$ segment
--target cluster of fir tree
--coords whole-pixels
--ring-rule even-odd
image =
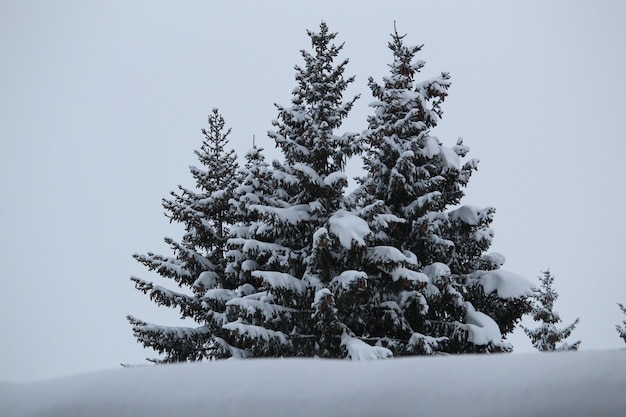
[[[359,96],[344,100],[344,92],[354,78],[343,75],[348,61],[335,62],[343,46],[332,43],[336,35],[322,22],[319,32],[309,31],[313,52],[301,51],[305,65],[296,67],[296,85],[290,107],[277,105],[278,115],[269,134],[284,155],[283,162],[266,163],[261,148],[248,152],[245,165],[239,168],[233,151],[226,151],[229,131],[217,109],[210,114],[202,148],[196,152],[202,168],[191,167],[197,190],[181,189],[163,202],[170,220],[184,224],[186,232],[180,242],[167,238],[174,256],[149,254],[133,256],[150,270],[171,279],[188,291],[176,291],[133,277],[137,289],[149,295],[157,304],[179,309],[181,317],[195,320],[197,327],[159,326],[128,316],[135,336],[141,344],[165,355],[157,363],[234,357],[382,357],[420,354],[510,351],[513,347],[504,340],[524,314],[530,312],[529,289],[518,283],[514,274],[498,274],[504,257],[486,253],[494,236],[490,226],[495,209],[458,205],[477,161],[460,162],[470,150],[460,141],[449,149],[430,133],[442,116],[441,106],[451,84],[447,73],[422,82],[415,80],[425,62],[415,59],[422,46],[407,46],[396,31],[388,45],[394,55],[390,71],[381,84],[368,80],[375,100],[367,128],[362,134],[336,133]],[[346,161],[357,154],[363,157],[365,174],[355,191],[347,195]],[[518,287],[518,291],[499,291],[509,286]]]

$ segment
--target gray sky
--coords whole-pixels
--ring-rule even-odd
[[[186,2],[164,1],[56,1],[0,0],[0,333],[0,380],[17,381],[38,379],[136,363],[153,354],[136,343],[124,316],[130,314],[158,324],[179,324],[176,313],[156,306],[132,287],[130,275],[158,280],[130,257],[136,252],[170,253],[162,237],[180,238],[180,228],[169,224],[159,203],[177,184],[192,185],[188,165],[197,163],[193,151],[200,146],[207,116],[212,107],[219,107],[232,130],[231,143],[240,156],[251,146],[253,134],[270,159],[279,156],[265,134],[277,114],[273,103],[289,104],[291,90],[295,86],[293,65],[302,63],[299,50],[310,46],[305,29],[317,29],[322,18],[346,45],[342,56],[351,59],[346,72],[358,77],[349,93],[363,93],[344,128],[353,132],[365,129],[371,96],[366,85],[368,75],[380,80],[392,58],[387,46],[394,19],[411,44],[426,44],[419,58],[425,60],[424,78],[449,70],[453,84],[436,135],[448,146],[461,136],[481,163],[468,188],[464,204],[496,207],[494,250],[507,256],[505,268],[534,280],[548,266],[556,276],[557,306],[565,325],[581,317],[573,337],[582,339],[581,350],[624,348],[613,326],[625,319],[615,303],[626,303],[625,267],[622,260],[626,247],[624,136],[626,129],[626,3],[621,1],[534,1],[514,2],[319,1],[302,4],[291,1]],[[519,353],[533,350],[523,333],[510,338]],[[355,175],[360,161],[350,164]]]

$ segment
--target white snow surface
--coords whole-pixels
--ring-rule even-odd
[[[531,295],[536,286],[533,283],[521,275],[505,270],[493,270],[485,273],[478,279],[486,294],[489,294],[496,291],[499,298],[507,299],[520,297],[526,295]]]
[[[502,417],[534,416],[569,417],[586,416],[605,417],[626,415],[626,350],[596,351],[420,357],[361,362],[317,359],[277,359],[233,360],[188,364],[123,368],[31,383],[0,383],[0,412],[3,417],[56,417],[79,416],[102,417],[170,417],[175,416],[198,417],[261,416],[284,417],[381,417],[459,416]]]

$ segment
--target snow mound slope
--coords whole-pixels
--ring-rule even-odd
[[[5,417],[37,416],[42,417],[97,416],[137,417],[206,416],[338,417],[423,416],[552,416],[624,416],[626,410],[626,350],[599,352],[569,352],[508,355],[476,355],[404,358],[370,362],[311,359],[281,359],[231,360],[206,363],[141,367],[105,371],[39,382],[19,384],[0,383],[0,414]]]

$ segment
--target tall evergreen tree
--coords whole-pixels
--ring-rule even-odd
[[[322,21],[319,32],[308,31],[313,52],[301,51],[305,66],[296,66],[296,86],[290,107],[277,105],[278,119],[272,122],[275,128],[269,135],[284,154],[284,163],[274,162],[271,177],[273,199],[247,205],[247,209],[253,214],[250,225],[241,236],[232,238],[230,243],[241,248],[236,254],[241,258],[256,258],[247,264],[258,269],[249,271],[255,291],[239,301],[233,301],[235,314],[226,326],[235,341],[252,356],[340,356],[343,325],[337,318],[332,289],[336,279],[348,270],[359,269],[358,257],[353,254],[353,240],[340,241],[341,218],[359,222],[359,217],[346,211],[343,196],[347,181],[344,171],[347,158],[359,151],[358,135],[349,133],[340,135],[336,133],[358,97],[345,101],[342,96],[354,77],[344,77],[347,60],[334,64],[343,46],[332,43],[336,36]],[[363,238],[357,234],[354,245],[359,246]]]
[[[234,191],[234,195],[230,202],[233,208],[236,224],[231,227],[231,235],[228,241],[229,250],[225,253],[227,264],[226,272],[232,281],[240,285],[249,284],[253,281],[250,272],[267,262],[264,251],[259,251],[259,241],[255,239],[259,234],[259,228],[264,226],[260,221],[263,216],[255,207],[257,206],[284,207],[283,201],[277,190],[273,187],[272,170],[270,166],[265,160],[262,149],[254,147],[245,155],[246,163],[239,173],[240,184]]]
[[[569,345],[566,340],[572,333],[579,321],[578,317],[571,325],[559,330],[555,325],[561,321],[559,313],[553,310],[554,304],[558,297],[558,293],[553,289],[554,277],[548,270],[543,272],[543,276],[539,277],[541,286],[534,296],[535,304],[531,314],[534,320],[541,323],[539,327],[532,329],[522,327],[524,331],[531,340],[534,347],[543,352],[550,351],[555,351],[578,350],[581,340]]]
[[[240,172],[241,184],[235,191],[231,204],[235,209],[237,222],[231,229],[231,236],[228,242],[229,249],[226,253],[227,263],[226,274],[239,285],[234,297],[227,301],[225,330],[229,341],[234,345],[243,347],[240,351],[243,356],[284,356],[284,347],[288,345],[286,337],[282,331],[277,329],[268,329],[267,322],[274,323],[279,322],[283,316],[291,316],[294,308],[277,305],[263,283],[253,273],[262,268],[278,268],[293,261],[293,257],[288,247],[283,246],[272,225],[268,223],[267,211],[275,210],[282,212],[289,209],[289,204],[285,202],[286,195],[283,190],[277,189],[271,166],[266,162],[261,149],[254,148],[247,153],[245,166]]]
[[[177,292],[136,277],[131,278],[138,290],[148,295],[156,304],[180,309],[181,318],[191,318],[200,325],[196,328],[161,326],[148,323],[128,315],[135,337],[146,347],[150,347],[165,356],[155,362],[191,361],[231,355],[230,348],[221,336],[225,319],[225,303],[236,286],[236,282],[229,281],[225,272],[226,264],[224,252],[233,216],[229,202],[234,192],[237,167],[235,152],[225,150],[230,129],[225,130],[225,121],[217,109],[213,109],[208,118],[208,129],[202,129],[204,139],[200,149],[195,152],[202,167],[189,167],[196,184],[195,190],[179,186],[179,193],[171,192],[172,198],[162,200],[169,221],[184,224],[185,233],[180,242],[168,237],[164,240],[172,249],[174,256],[165,256],[152,253],[134,255],[135,259],[164,278],[172,279],[181,287],[187,288],[187,292]]]
[[[387,344],[397,354],[433,353],[439,350],[450,352],[464,352],[494,350],[510,350],[510,346],[501,340],[530,308],[525,296],[529,291],[525,284],[520,286],[521,290],[506,297],[499,296],[493,287],[486,291],[483,282],[496,281],[504,286],[525,281],[521,277],[502,271],[489,275],[488,271],[498,269],[504,260],[500,254],[484,254],[491,244],[493,233],[490,226],[495,209],[465,206],[449,211],[450,207],[458,205],[471,175],[477,167],[477,160],[460,161],[470,151],[460,140],[451,148],[446,147],[430,133],[442,116],[441,106],[448,93],[450,78],[447,73],[419,83],[416,79],[425,62],[414,59],[422,47],[404,45],[404,37],[395,32],[389,45],[394,58],[389,73],[380,85],[370,78],[369,85],[376,100],[371,105],[375,111],[368,119],[369,129],[362,135],[368,146],[363,162],[367,173],[353,197],[354,203],[364,207],[382,203],[378,210],[394,222],[385,232],[376,233],[378,246],[396,248],[378,261],[387,266],[371,272],[379,277],[382,304],[388,308],[383,317],[393,317],[392,322],[379,329],[369,329],[367,333],[378,336],[380,343]],[[486,339],[473,336],[486,326],[493,330]],[[411,280],[409,291],[400,289]],[[481,324],[469,323],[478,320]]]
[[[621,338],[626,342],[626,320],[624,320],[622,325],[616,325],[616,328]],[[620,303],[618,303],[618,305],[621,310],[625,315],[626,313],[626,307]]]

